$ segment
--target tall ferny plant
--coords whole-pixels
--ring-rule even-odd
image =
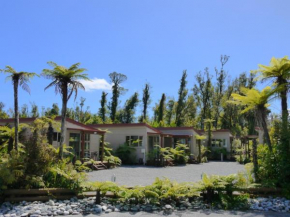
[[[38,75],[35,73],[26,72],[22,71],[18,72],[16,70],[10,66],[5,66],[7,67],[3,70],[0,70],[3,72],[9,74],[9,76],[5,79],[12,81],[13,86],[14,90],[14,120],[14,127],[15,131],[14,144],[14,149],[17,150],[18,150],[19,137],[19,117],[18,98],[18,87],[20,86],[24,90],[30,94],[30,89],[28,85],[30,79]]]
[[[65,136],[65,124],[67,107],[67,103],[74,92],[75,94],[75,100],[79,89],[85,90],[84,86],[81,82],[82,80],[86,81],[90,81],[87,74],[83,72],[87,70],[84,68],[79,68],[80,63],[73,64],[68,68],[58,65],[52,61],[47,63],[54,69],[43,69],[42,75],[47,78],[53,80],[45,89],[45,90],[49,88],[54,86],[56,94],[60,92],[62,99],[62,107],[61,114],[62,118],[61,123],[61,135],[59,153],[59,157],[62,158],[63,156],[63,147]]]

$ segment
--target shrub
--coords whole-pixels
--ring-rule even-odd
[[[105,156],[104,160],[111,164],[113,164],[115,166],[120,166],[122,164],[122,160],[118,157],[111,155],[109,156]]]
[[[103,198],[108,191],[114,194],[114,198],[109,199],[109,200],[122,202],[128,204],[166,204],[170,203],[178,205],[183,203],[181,202],[191,201],[200,196],[200,192],[204,192],[204,197],[206,201],[210,201],[209,204],[214,206],[218,205],[225,209],[239,208],[240,209],[246,209],[248,206],[247,200],[249,196],[247,195],[237,196],[233,196],[232,193],[235,188],[240,187],[240,178],[238,175],[220,176],[208,176],[204,174],[202,181],[198,182],[199,183],[189,182],[181,183],[173,182],[166,178],[161,179],[157,178],[155,180],[152,184],[144,187],[138,186],[131,189],[121,186],[119,186],[111,182],[95,182],[91,184],[91,190],[99,191]]]
[[[269,187],[281,187],[281,183],[279,181],[280,174],[278,173],[282,172],[278,170],[278,166],[277,164],[279,157],[278,153],[277,152],[276,146],[273,146],[273,149],[272,154],[269,150],[268,147],[263,145],[259,145],[258,148],[257,152],[258,156],[258,166],[259,164],[258,176],[261,181],[262,185]]]
[[[135,147],[130,146],[125,143],[126,144],[121,145],[117,148],[116,153],[115,151],[116,156],[120,158],[123,164],[132,164],[136,163],[136,156],[135,151],[136,151]]]
[[[179,164],[186,164],[188,162],[190,153],[189,152],[189,147],[185,144],[181,144],[177,143],[176,148],[171,148],[170,151],[173,157],[174,163]]]
[[[227,152],[226,148],[215,148],[217,149],[212,149],[211,154],[211,158],[215,160],[220,160],[221,158],[221,154],[223,154],[223,159],[226,159],[227,157]]]
[[[84,184],[87,179],[86,178],[86,174],[82,172],[78,172],[75,170],[74,165],[70,163],[68,159],[65,159],[58,162],[51,167],[50,167],[48,172],[43,176],[44,184],[45,182],[46,187],[52,187],[57,188],[57,187],[61,188],[65,188],[80,191],[82,191],[85,185]]]
[[[47,128],[53,121],[48,118],[41,118],[35,120],[31,127],[32,136],[28,140],[23,142],[23,145],[19,151],[13,150],[9,153],[1,153],[0,162],[0,179],[1,189],[6,189],[15,188],[13,189],[30,188],[58,187],[76,190],[81,190],[84,188],[84,184],[86,180],[86,175],[83,173],[78,173],[71,162],[72,156],[67,146],[64,146],[64,152],[68,157],[60,161],[58,157],[58,150],[47,143]]]

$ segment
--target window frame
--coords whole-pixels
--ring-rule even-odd
[[[136,147],[135,148],[139,147],[143,147],[143,140],[144,136],[142,135],[127,135],[126,134],[125,139],[126,144],[132,147]],[[139,137],[136,139],[139,140],[138,144],[136,145],[132,145],[132,136],[133,137]],[[129,140],[126,138],[129,137]],[[135,140],[133,140],[133,141],[137,141]]]

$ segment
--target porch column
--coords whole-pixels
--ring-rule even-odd
[[[160,147],[164,147],[164,139],[162,138],[164,138],[161,134],[161,143]]]
[[[101,137],[101,143],[102,153],[100,157],[101,157],[101,162],[103,162],[104,158],[104,134],[102,134]]]
[[[84,156],[85,142],[85,140],[84,142],[85,138],[84,131],[81,131],[81,157],[83,160]]]

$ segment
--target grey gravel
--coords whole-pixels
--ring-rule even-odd
[[[149,185],[153,183],[156,177],[162,178],[163,177],[169,178],[170,180],[180,182],[188,182],[190,181],[195,182],[200,180],[203,172],[209,175],[227,175],[231,174],[236,173],[244,170],[244,165],[239,164],[235,162],[208,162],[210,163],[196,164],[190,164],[185,166],[163,167],[132,166],[120,166],[122,167],[112,169],[99,171],[95,171],[88,173],[89,181],[111,181],[112,176],[115,175],[117,184],[130,186],[141,185]]]
[[[229,211],[221,211],[208,210],[204,211],[199,211],[195,212],[191,211],[181,211],[174,212],[169,215],[165,215],[161,212],[152,213],[142,212],[120,212],[116,213],[114,212],[104,215],[106,217],[162,217],[166,216],[173,217],[289,217],[289,213],[284,213],[262,212],[251,212]],[[96,217],[99,215],[86,215],[85,217]],[[84,217],[83,215],[78,215],[80,216],[75,216],[78,217]]]

